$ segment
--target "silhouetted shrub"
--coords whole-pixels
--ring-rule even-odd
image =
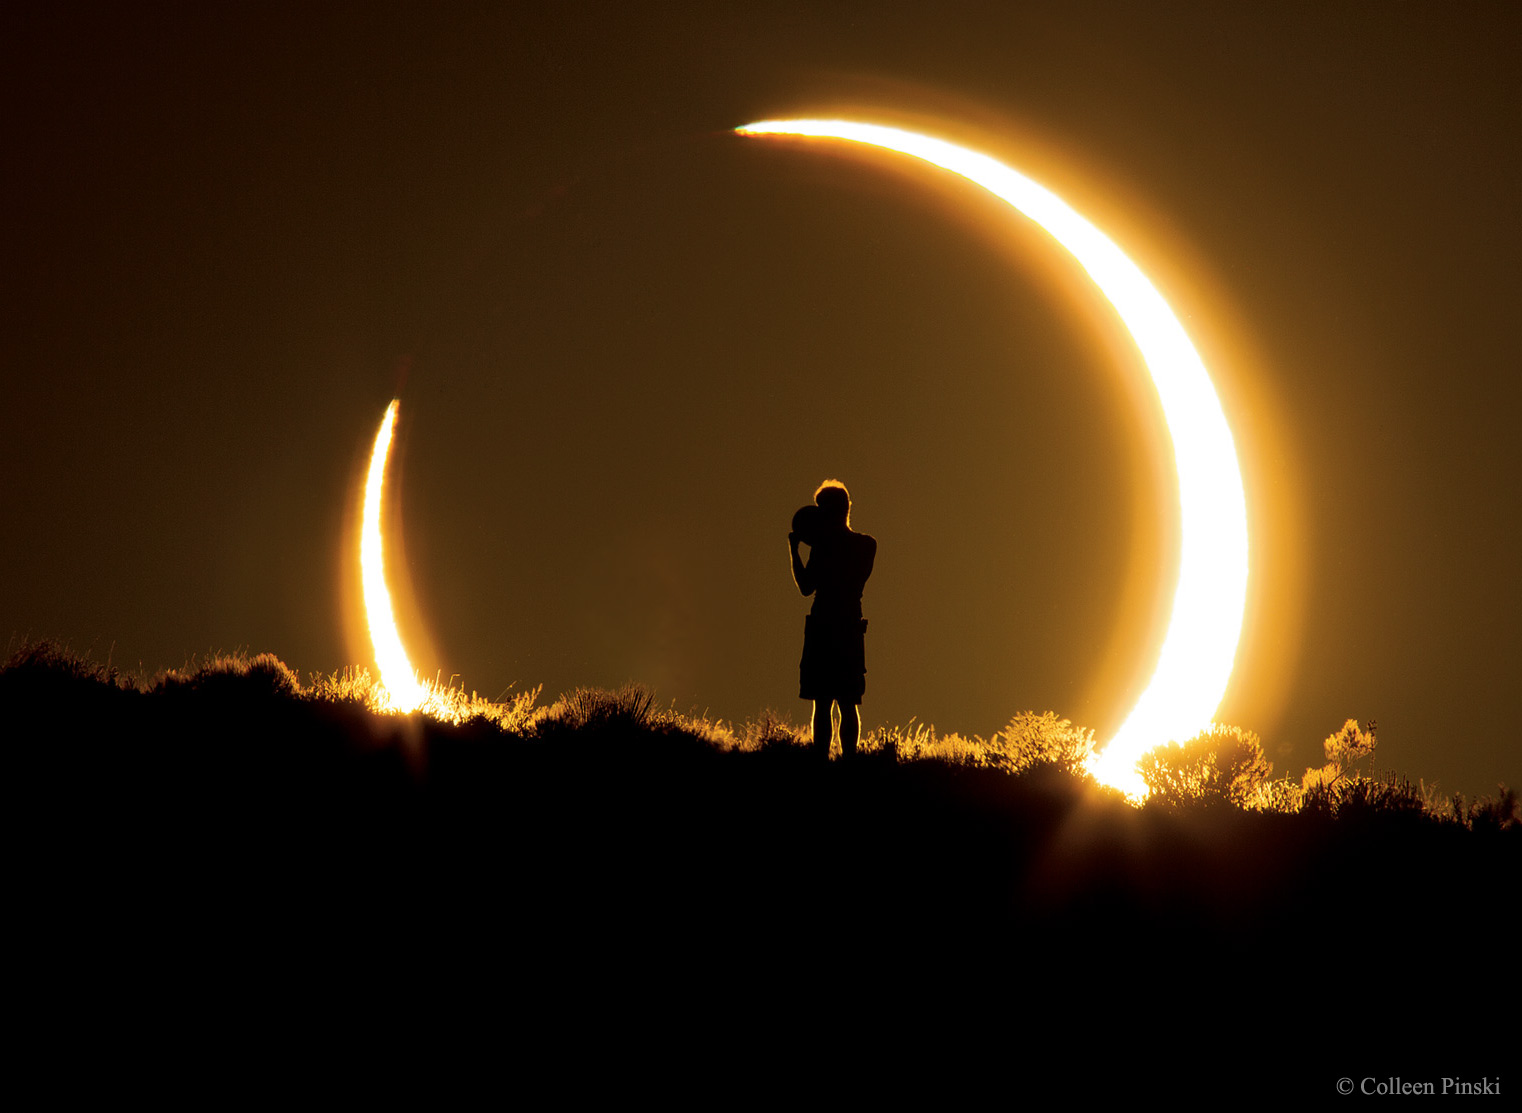
[[[1073,726],[1069,720],[1060,718],[1052,711],[1039,714],[1028,711],[1013,716],[1008,725],[990,740],[989,748],[998,757],[993,763],[1009,772],[1019,773],[1037,766],[1051,766],[1076,775],[1083,769],[1093,754],[1095,744],[1094,731]]]
[[[651,691],[639,685],[626,685],[618,689],[578,688],[562,695],[546,712],[546,723],[574,730],[603,731],[614,729],[646,730],[659,719],[654,709],[654,697]]]
[[[1244,808],[1256,800],[1272,769],[1257,735],[1241,728],[1213,723],[1210,728],[1182,744],[1175,742],[1150,750],[1138,763],[1138,771],[1149,790],[1148,802],[1168,807],[1227,802]]]
[[[296,699],[306,694],[295,673],[273,654],[265,653],[251,657],[239,654],[218,654],[204,665],[166,672],[153,684],[152,691],[192,690],[197,692],[220,694],[238,692],[265,698]]]
[[[1471,814],[1470,827],[1477,830],[1516,830],[1522,822],[1522,812],[1519,812],[1519,803],[1516,791],[1504,785],[1498,785],[1498,796],[1496,800],[1483,799],[1478,802],[1476,811]]]
[[[1324,740],[1323,747],[1327,762],[1322,767],[1307,770],[1302,779],[1302,788],[1306,794],[1306,802],[1318,801],[1312,806],[1321,806],[1319,801],[1335,800],[1337,786],[1357,775],[1355,764],[1365,758],[1372,758],[1376,744],[1376,723],[1372,720],[1361,730],[1356,719],[1347,719],[1342,727]]]
[[[1522,819],[1520,815],[1517,792],[1502,784],[1498,788],[1499,795],[1497,799],[1482,798],[1472,802],[1466,801],[1462,794],[1454,794],[1449,804],[1449,812],[1458,822],[1474,831],[1492,833],[1522,829]]]
[[[52,641],[24,643],[14,650],[0,670],[9,684],[32,691],[53,690],[95,685],[121,687],[125,682],[116,667],[91,661]]]
[[[1356,719],[1348,719],[1339,730],[1328,736],[1323,743],[1326,764],[1306,770],[1302,778],[1299,804],[1300,810],[1328,815],[1368,815],[1376,811],[1425,813],[1427,809],[1425,794],[1421,788],[1404,781],[1380,780],[1358,770],[1357,763],[1373,757],[1377,742],[1375,720],[1361,728]]]
[[[1354,775],[1328,788],[1315,787],[1310,796],[1319,798],[1324,794],[1330,797],[1330,811],[1342,818],[1401,815],[1426,818],[1428,814],[1424,795],[1420,787],[1402,778],[1379,779],[1358,775]]]

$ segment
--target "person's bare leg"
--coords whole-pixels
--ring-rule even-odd
[[[815,700],[814,704],[812,724],[814,752],[823,760],[828,760],[833,730],[831,711],[831,700]]]
[[[854,703],[843,701],[839,704],[840,710],[839,731],[843,757],[851,757],[855,756],[860,733],[860,720],[859,707]]]

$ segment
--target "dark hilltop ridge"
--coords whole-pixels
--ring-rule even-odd
[[[928,728],[878,732],[853,762],[817,763],[792,726],[771,721],[736,729],[659,710],[645,691],[574,692],[541,709],[530,693],[506,705],[461,700],[459,722],[371,711],[364,676],[302,682],[274,657],[230,658],[140,684],[47,645],[25,646],[0,671],[11,839],[12,1002],[26,1029],[21,1058],[60,1102],[105,1079],[170,1095],[199,1075],[271,1080],[300,1062],[347,1063],[373,1087],[425,1060],[424,1045],[500,1071],[504,1088],[552,1074],[580,1092],[725,1079],[725,1095],[782,1085],[800,1067],[854,1072],[890,1089],[910,1073],[940,1073],[944,1097],[977,1076],[1003,1076],[1012,1101],[1041,1084],[1071,1094],[1275,1093],[1329,1097],[1338,1078],[1503,1078],[1516,1089],[1517,927],[1522,921],[1522,832],[1513,795],[1480,804],[1426,801],[1404,781],[1377,781],[1342,765],[1373,748],[1373,733],[1352,723],[1328,740],[1329,768],[1274,789],[1251,735],[1226,730],[1152,769],[1155,796],[1140,809],[1074,771],[1093,738],[1053,715],[1019,715],[993,740],[938,736]]]

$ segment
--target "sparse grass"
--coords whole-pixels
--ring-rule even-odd
[[[1447,797],[1428,785],[1390,776],[1375,777],[1361,768],[1372,761],[1376,744],[1375,725],[1350,720],[1324,741],[1327,763],[1298,779],[1273,779],[1258,736],[1241,728],[1216,725],[1185,743],[1156,748],[1140,765],[1154,806],[1175,808],[1214,803],[1251,811],[1353,817],[1397,814],[1447,822],[1468,829],[1498,832],[1522,826],[1516,793],[1501,785],[1498,798]],[[301,679],[274,654],[220,653],[143,681],[46,641],[17,645],[0,671],[0,695],[65,703],[117,693],[164,699],[184,692],[232,706],[253,701],[334,706],[371,714],[384,705],[379,681],[364,667]],[[659,708],[651,690],[634,684],[613,690],[578,688],[564,694],[547,707],[539,705],[539,687],[495,702],[458,686],[430,683],[421,718],[448,724],[488,726],[509,739],[544,741],[646,736],[683,736],[720,752],[765,753],[784,749],[808,753],[809,731],[770,711],[755,721],[734,725],[698,714]],[[1051,712],[1018,714],[990,738],[943,731],[917,721],[873,729],[860,741],[861,754],[900,765],[928,762],[1021,776],[1042,768],[1080,780],[1096,746],[1094,734]]]
[[[734,740],[734,748],[746,752],[760,752],[783,747],[806,747],[810,744],[809,728],[795,725],[774,711],[768,710],[759,718],[746,723],[738,732],[731,730],[728,736]]]
[[[378,701],[376,693],[378,682],[367,669],[361,666],[351,666],[333,674],[312,674],[306,689],[313,698],[321,701],[369,707],[375,706]]]
[[[546,709],[536,706],[542,690],[539,686],[504,700],[489,700],[474,691],[436,681],[424,681],[423,686],[427,694],[419,713],[439,721],[457,724],[481,721],[488,722],[510,733],[520,734],[532,730],[535,723],[546,713]],[[363,667],[350,667],[333,674],[313,675],[305,691],[309,699],[360,706],[383,713],[387,702],[380,680]]]
[[[7,661],[0,669],[16,686],[35,685],[51,689],[66,686],[96,685],[119,688],[135,687],[132,681],[113,666],[93,661],[56,643],[25,641],[11,646]]]
[[[994,768],[997,764],[996,751],[984,740],[976,736],[969,737],[954,732],[938,733],[933,725],[911,722],[905,726],[887,726],[868,732],[859,743],[859,752],[866,755],[880,755],[903,763],[938,761],[958,766]]]

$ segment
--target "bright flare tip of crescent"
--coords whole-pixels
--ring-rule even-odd
[[[400,401],[393,400],[386,411],[375,440],[365,486],[360,553],[363,595],[368,627],[384,693],[384,705],[387,709],[404,713],[413,711],[423,704],[427,696],[405,651],[396,624],[392,600],[386,582],[381,513],[385,473]]]
[[[838,139],[871,145],[913,156],[973,181],[1039,224],[1077,259],[1115,308],[1135,341],[1156,388],[1172,442],[1179,488],[1181,539],[1179,575],[1171,617],[1155,672],[1133,710],[1089,769],[1097,779],[1139,797],[1146,791],[1135,769],[1136,760],[1155,746],[1194,736],[1209,724],[1230,680],[1242,628],[1248,572],[1248,545],[1245,499],[1233,438],[1206,369],[1176,315],[1144,274],[1109,238],[1050,191],[989,156],[935,138],[895,128],[841,120],[766,120],[735,129],[741,135],[786,135]]]

